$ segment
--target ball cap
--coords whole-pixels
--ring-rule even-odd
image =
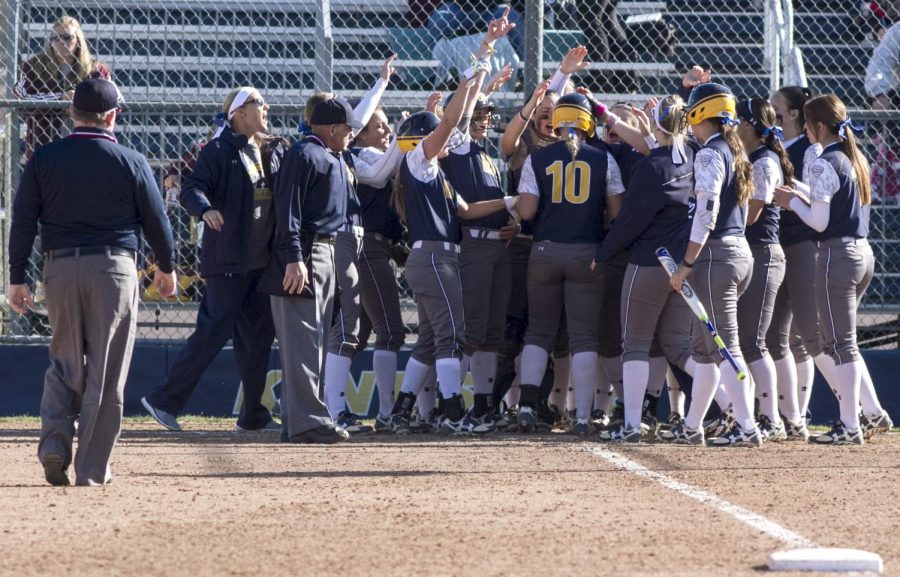
[[[76,86],[72,103],[73,108],[86,112],[103,113],[118,108],[122,100],[121,94],[115,84],[108,80],[95,78],[83,81]]]
[[[355,130],[359,130],[363,128],[362,124],[355,119],[353,110],[347,101],[342,98],[334,98],[320,102],[314,107],[310,121],[310,125],[323,125],[346,124]]]

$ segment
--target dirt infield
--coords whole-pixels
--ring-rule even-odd
[[[45,484],[36,457],[37,425],[6,423],[0,431],[0,575],[242,576],[299,575],[641,575],[692,576],[759,575],[769,553],[786,546],[720,511],[618,467],[587,449],[601,446],[632,461],[756,513],[820,545],[861,548],[881,554],[887,575],[900,575],[900,434],[885,435],[862,448],[834,448],[789,444],[752,449],[699,449],[653,445],[631,447],[576,441],[565,435],[499,437],[488,440],[425,437],[368,439],[330,448],[280,444],[276,436],[239,435],[208,424],[170,435],[149,424],[128,425],[113,460],[114,484],[103,488],[53,488]]]

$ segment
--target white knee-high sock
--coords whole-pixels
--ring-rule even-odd
[[[521,374],[520,384],[527,385],[540,386],[542,380],[545,372],[549,356],[547,351],[535,345],[525,345],[521,355]]]
[[[732,400],[729,395],[721,380],[719,384],[718,384],[714,393],[714,398],[721,411],[726,411],[732,404]]]
[[[663,356],[661,357],[651,357],[649,361],[648,381],[647,382],[646,392],[656,398],[660,397],[663,387],[666,381],[666,377],[668,370],[668,360]],[[625,380],[624,377],[625,373],[623,364],[623,385]],[[627,387],[625,393],[627,397]]]
[[[836,372],[834,359],[829,354],[821,353],[814,358],[815,365],[823,375],[829,387],[832,391],[836,398],[839,396],[838,384],[838,380]]]
[[[874,384],[864,359],[861,358],[860,362],[862,369],[861,375],[860,398],[863,414],[870,416],[880,416],[884,411],[881,405],[874,387]]]
[[[601,379],[595,386],[594,397],[594,410],[601,410],[605,413],[609,413],[609,406],[612,400],[613,390],[611,385],[606,381]]]
[[[416,401],[420,418],[425,419],[433,408],[435,408],[437,400],[437,384],[435,367],[431,366],[425,378],[421,391],[418,395]]]
[[[436,359],[435,368],[439,384],[439,387],[442,398],[448,399],[461,394],[460,365],[460,360],[454,357]]]
[[[704,364],[697,363],[694,368],[691,404],[685,420],[685,426],[694,430],[699,429],[713,399],[720,380],[721,374],[718,366],[714,363]]]
[[[670,413],[676,413],[683,417],[685,414],[685,400],[686,396],[680,387],[680,384],[674,374],[671,370],[667,370],[666,375],[666,382],[670,407]]]
[[[687,359],[685,363],[684,370],[687,374],[693,378],[695,374],[695,370],[697,363],[692,357]]]
[[[746,380],[742,382],[738,380],[736,370],[727,362],[722,364],[720,368],[722,376],[722,380],[725,388],[731,401],[735,419],[744,431],[748,432],[754,430],[756,426],[755,420],[753,414],[753,400],[749,389],[750,385]]]
[[[624,392],[622,387],[623,375],[623,370],[621,356],[614,357],[599,357],[599,362],[613,387],[616,398],[621,401],[624,401]]]
[[[798,399],[798,403],[801,416],[805,418],[807,413],[810,401],[815,373],[815,365],[812,358],[808,358],[802,361],[795,362],[797,377]]]
[[[549,398],[549,403],[561,411],[565,411],[566,407],[566,400],[568,389],[572,374],[572,358],[568,355],[561,357],[554,357],[553,361],[554,365],[554,383]]]
[[[581,352],[572,355],[572,378],[574,382],[576,401],[576,419],[589,419],[593,403],[594,382],[596,382],[598,358],[597,352]]]
[[[837,378],[837,386],[841,420],[846,428],[851,431],[859,430],[859,407],[860,383],[862,372],[862,364],[859,360],[835,366],[835,374]]]
[[[776,377],[779,410],[785,419],[792,423],[797,424],[801,418],[801,414],[799,406],[796,367],[793,357],[789,355],[781,359],[774,361]]]
[[[341,412],[346,410],[346,389],[350,372],[351,358],[331,353],[328,353],[326,357],[324,382],[325,388],[326,405],[333,419],[336,419]]]
[[[514,407],[518,406],[520,395],[520,391],[519,387],[521,382],[520,378],[521,372],[521,354],[518,354],[515,360],[515,366],[516,374],[505,397],[507,407]]]
[[[749,363],[748,368],[755,384],[755,391],[759,404],[760,414],[764,415],[769,418],[772,423],[780,423],[781,419],[778,410],[778,401],[775,364],[769,355],[765,355],[760,359]]]
[[[493,352],[476,351],[472,356],[470,363],[470,369],[472,374],[474,393],[479,394],[492,394],[497,370],[497,353]]]
[[[373,368],[379,400],[379,413],[382,417],[390,415],[394,402],[394,394],[396,386],[397,362],[397,353],[390,350],[376,350],[373,354]]]
[[[461,384],[465,381],[466,377],[470,370],[472,355],[464,354],[460,363],[460,378]]]
[[[625,424],[626,428],[632,429],[640,427],[644,396],[647,389],[652,363],[644,361],[626,361],[623,366],[624,410]]]
[[[427,365],[419,361],[410,356],[405,369],[403,381],[400,389],[402,393],[409,393],[418,395],[424,385],[425,381],[429,374],[429,372],[434,370],[434,365]]]

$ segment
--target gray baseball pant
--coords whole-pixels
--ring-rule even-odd
[[[785,275],[785,257],[781,245],[777,244],[751,245],[751,251],[753,258],[753,267],[750,283],[738,302],[738,324],[740,348],[748,364],[761,359],[768,353],[766,339],[772,320],[776,297]]]
[[[466,229],[460,247],[459,265],[460,279],[462,285],[466,332],[465,337],[465,353],[471,354],[477,351],[497,352],[503,337],[506,324],[506,317],[512,284],[510,257],[506,249],[505,242],[498,239],[472,238],[470,231],[478,232],[482,229]]]
[[[362,237],[352,232],[339,231],[336,236],[334,250],[336,281],[341,290],[339,297],[340,301],[340,309],[328,337],[328,352],[334,354],[352,358],[359,347],[360,316],[361,312],[360,289],[360,280],[357,264],[360,258],[362,246]]]

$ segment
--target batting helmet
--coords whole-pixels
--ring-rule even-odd
[[[704,83],[694,87],[690,94],[687,105],[687,116],[688,122],[692,127],[700,124],[703,120],[720,118],[729,119],[736,119],[736,98],[729,88],[721,84],[713,83]]]
[[[433,132],[440,122],[439,118],[434,113],[427,111],[420,111],[409,116],[399,127],[397,133],[397,138],[398,146],[403,153],[410,152],[426,137]]]

